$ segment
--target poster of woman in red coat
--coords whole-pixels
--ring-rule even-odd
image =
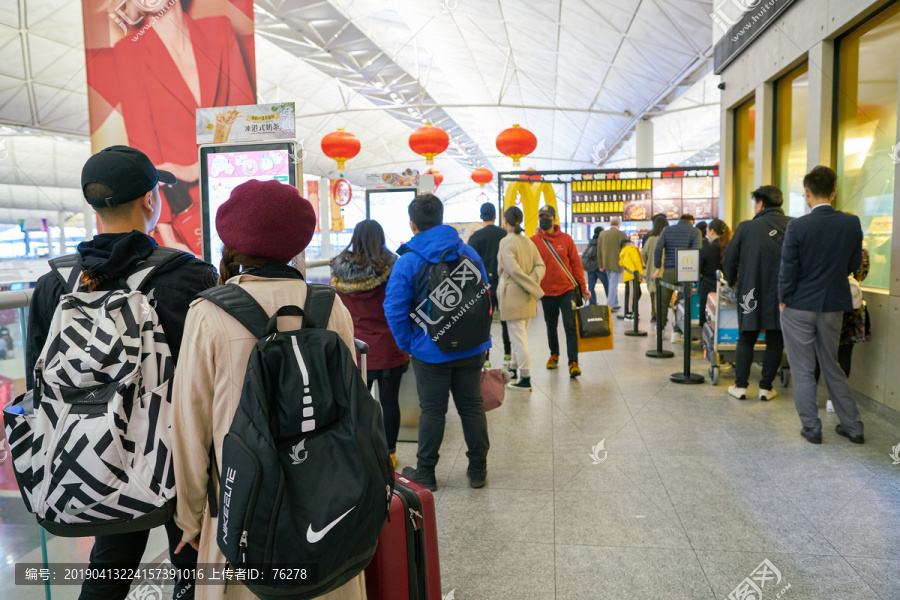
[[[146,153],[157,167],[174,173],[179,182],[173,186],[163,186],[164,205],[161,220],[153,234],[159,243],[201,255],[201,227],[198,156],[195,114],[196,108],[255,104],[255,58],[253,38],[253,0],[83,0],[83,6],[91,140],[93,153],[113,144],[127,144]]]

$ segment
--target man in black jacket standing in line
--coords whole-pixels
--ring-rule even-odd
[[[467,242],[478,254],[481,258],[487,274],[492,306],[495,312],[499,309],[497,294],[499,279],[497,258],[500,240],[506,236],[506,230],[494,224],[496,217],[496,209],[492,203],[483,203],[480,209],[480,216],[483,222],[483,228],[476,231],[470,236]],[[511,348],[506,322],[501,320],[502,337],[504,352],[504,369],[509,367]],[[486,367],[491,368],[489,350],[486,359]]]
[[[860,445],[864,442],[862,421],[846,376],[838,363],[837,356],[844,311],[852,310],[852,297],[847,276],[861,267],[863,236],[859,218],[836,210],[830,205],[836,195],[836,173],[828,167],[816,166],[804,179],[805,194],[810,213],[789,223],[786,232],[779,279],[780,308],[784,337],[792,372],[795,402],[803,427],[800,434],[811,443],[820,444],[823,439],[816,398],[817,385],[814,373],[817,358],[837,415],[841,422],[836,428],[837,433]]]
[[[781,190],[774,186],[763,186],[751,193],[755,204],[755,218],[740,224],[724,256],[723,272],[730,285],[737,286],[739,335],[737,343],[735,363],[735,385],[728,388],[728,394],[740,400],[747,400],[747,390],[755,345],[761,331],[765,330],[766,345],[759,388],[759,399],[766,401],[775,397],[776,393],[772,385],[781,362],[784,349],[778,300],[778,266],[781,262],[785,231],[790,220],[782,211],[783,197]]]

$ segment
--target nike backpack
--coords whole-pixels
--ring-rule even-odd
[[[36,514],[39,524],[55,535],[76,537],[144,530],[164,524],[174,513],[175,483],[172,469],[170,384],[175,372],[172,357],[154,305],[153,292],[145,296],[142,288],[161,266],[183,253],[159,247],[129,277],[119,281],[121,289],[89,292],[78,291],[82,269],[78,254],[50,260],[51,269],[69,292],[62,296],[53,315],[51,326],[34,371],[34,387],[4,409],[4,421],[17,481],[28,510]]]
[[[377,542],[388,512],[394,483],[380,404],[370,395],[348,349],[337,333],[326,329],[336,293],[331,286],[308,284],[306,306],[282,306],[271,319],[248,292],[236,285],[226,284],[199,294],[227,312],[259,339],[250,355],[239,404],[223,443],[219,479],[218,507],[211,506],[211,516],[218,516],[217,543],[231,566],[237,569],[256,569],[260,577],[247,577],[243,582],[258,598],[299,600],[318,597],[338,588],[361,573],[374,556]],[[276,320],[280,316],[303,316],[301,330],[277,332]]]
[[[428,264],[427,280],[428,284],[427,297],[418,304],[410,316],[424,329],[442,353],[449,353],[463,351],[478,347],[489,339],[492,319],[492,308],[487,284],[483,279],[478,265],[471,258],[458,253],[455,248],[443,251],[437,264]],[[456,256],[451,259],[445,258],[450,253]]]

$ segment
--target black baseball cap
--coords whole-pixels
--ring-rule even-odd
[[[83,167],[81,180],[83,193],[87,184],[94,183],[105,185],[113,190],[113,194],[101,201],[85,198],[92,206],[109,207],[133,201],[155,188],[159,182],[174,184],[178,181],[173,174],[167,171],[157,169],[145,154],[134,148],[122,145],[114,145],[106,148],[90,157]]]
[[[480,215],[483,220],[494,219],[496,216],[496,211],[495,206],[491,203],[483,203],[480,208]]]
[[[544,215],[548,215],[553,218],[556,218],[557,214],[556,209],[552,206],[548,205],[544,205],[539,209],[538,216]]]

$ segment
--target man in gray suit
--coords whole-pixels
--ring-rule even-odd
[[[809,214],[789,222],[786,228],[779,279],[779,290],[782,331],[792,373],[795,402],[803,427],[800,434],[811,443],[820,444],[822,440],[822,426],[817,407],[815,369],[817,358],[840,423],[835,431],[857,445],[864,442],[862,421],[846,376],[838,363],[837,356],[844,311],[852,310],[852,298],[847,276],[860,268],[862,257],[862,231],[858,217],[837,211],[830,205],[836,195],[836,173],[828,167],[817,166],[804,179],[806,201],[811,210]]]

